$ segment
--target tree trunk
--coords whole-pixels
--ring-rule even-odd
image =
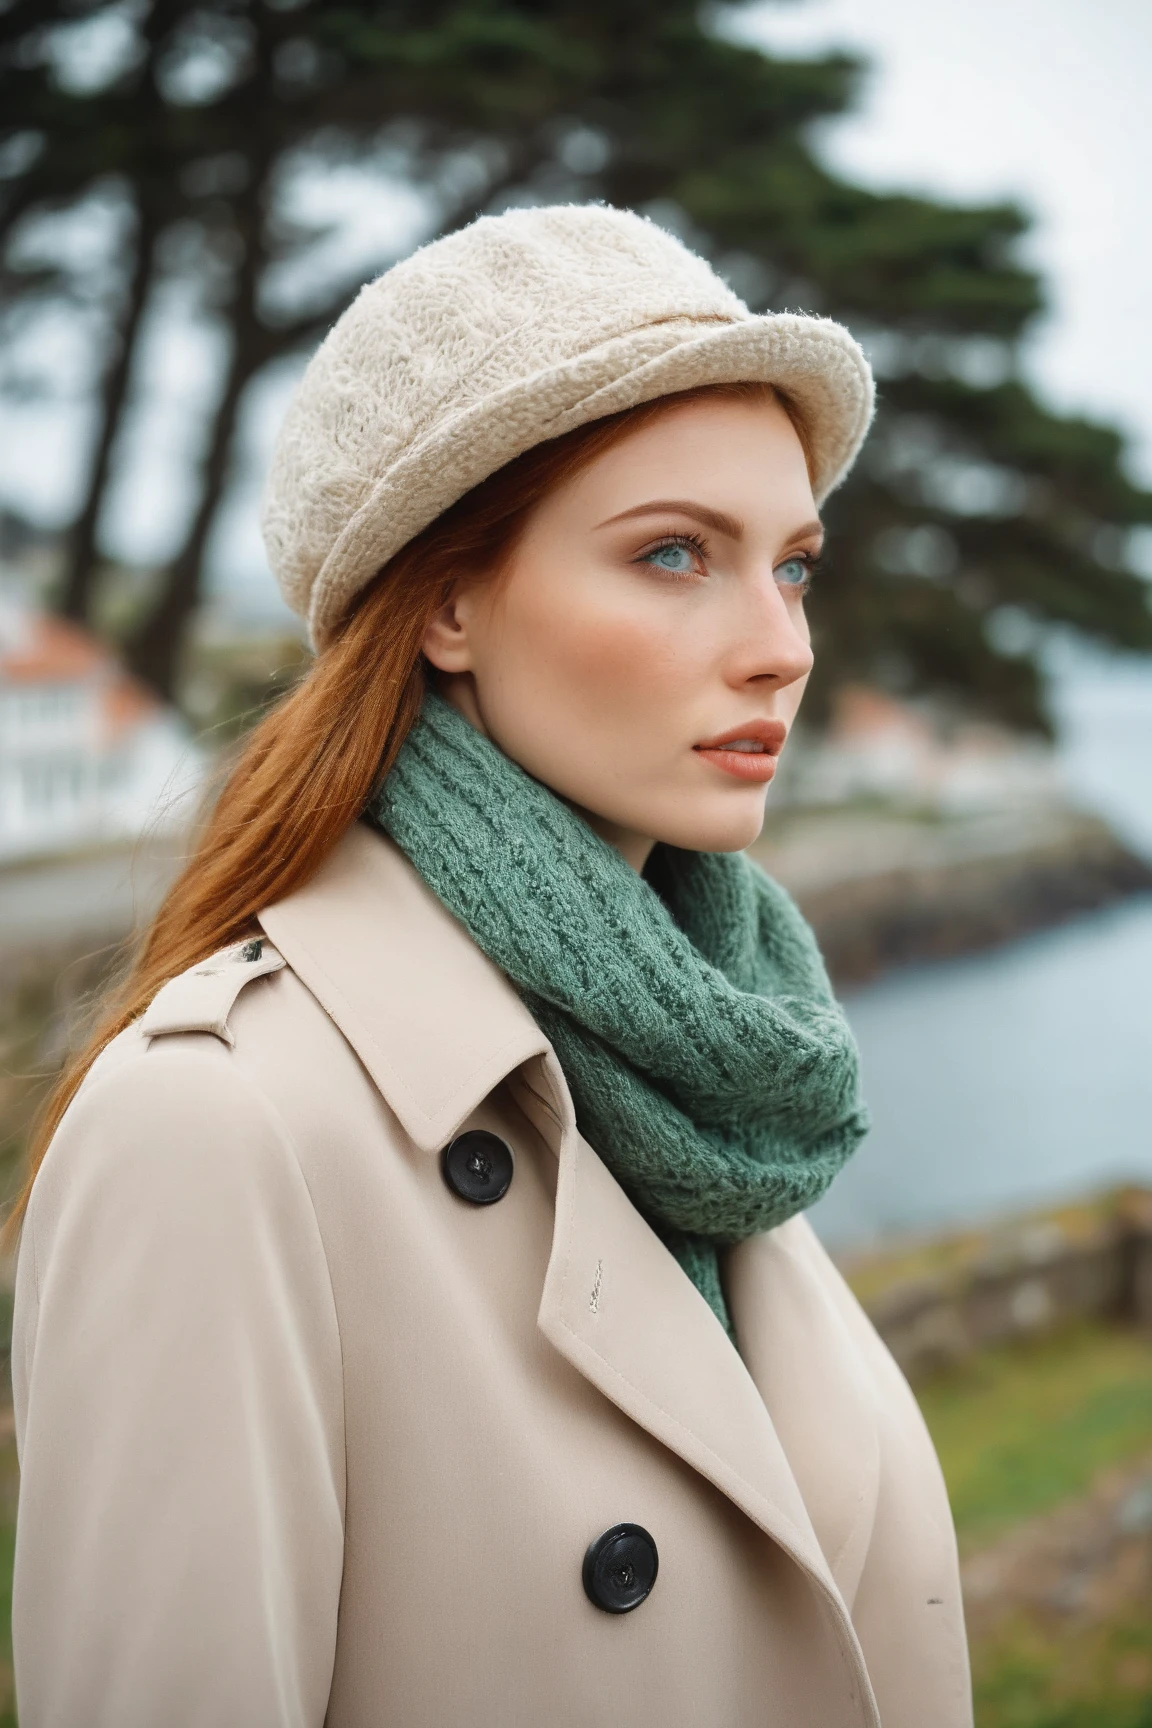
[[[265,194],[271,161],[266,151],[253,164],[252,180],[235,207],[236,228],[244,246],[229,301],[223,312],[231,324],[232,346],[227,376],[215,410],[199,474],[199,502],[183,546],[167,568],[160,600],[128,644],[126,656],[131,669],[167,701],[173,701],[184,631],[200,600],[205,548],[226,481],[240,402],[248,382],[268,357],[271,348],[258,316],[257,299],[260,277],[266,259],[263,232]]]
[[[146,199],[138,204],[136,244],[128,288],[114,342],[114,356],[104,375],[100,393],[98,430],[84,505],[68,536],[64,582],[57,609],[66,617],[83,622],[89,617],[96,560],[96,530],[108,483],[112,453],[123,420],[134,357],[154,270],[156,242],[161,224],[157,213]]]
[[[160,601],[127,646],[126,657],[131,670],[167,701],[173,701],[185,628],[200,602],[205,549],[228,475],[239,407],[246,386],[263,361],[262,346],[256,349],[237,340],[225,384],[213,418],[208,448],[203,461],[199,504],[183,546],[167,569]]]
[[[233,209],[236,231],[243,247],[224,314],[231,324],[232,346],[227,376],[217,404],[199,474],[199,502],[183,546],[169,566],[159,602],[128,644],[126,657],[131,670],[170,703],[174,698],[185,631],[200,602],[205,550],[228,475],[240,402],[248,382],[274,349],[259,319],[258,296],[261,277],[266,261],[265,209],[276,152],[275,136],[256,120],[250,141],[249,178]],[[255,88],[267,94],[277,36],[262,8],[257,26]]]

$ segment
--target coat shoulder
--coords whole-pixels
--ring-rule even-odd
[[[332,1061],[329,1045],[343,1042],[277,950],[265,937],[232,945],[165,982],[143,1014],[124,1029],[94,1060],[56,1131],[32,1196],[42,1210],[46,1191],[73,1180],[77,1167],[92,1164],[97,1143],[112,1165],[131,1158],[131,1148],[147,1147],[148,1170],[172,1169],[184,1162],[196,1182],[251,1178],[266,1160],[302,1165],[302,1147],[291,1112],[283,1107],[292,1095],[285,1076],[297,1067],[313,1073],[309,1057]]]
[[[277,1121],[280,1136],[307,1177],[338,1148],[370,1143],[379,1148],[381,1131],[399,1146],[405,1140],[353,1048],[316,996],[267,936],[234,944],[165,982],[143,1014],[122,1031],[93,1061],[64,1119],[70,1142],[81,1124],[148,1121],[157,1150],[192,1140],[202,1148],[228,1146],[220,1155],[246,1162],[251,1156],[253,1114]]]

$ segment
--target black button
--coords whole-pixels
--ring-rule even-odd
[[[473,1130],[460,1135],[445,1148],[441,1156],[442,1173],[448,1186],[462,1198],[475,1205],[487,1205],[502,1199],[511,1184],[514,1167],[511,1149],[504,1140],[487,1131]]]
[[[608,1530],[589,1546],[583,1562],[583,1585],[588,1598],[596,1607],[613,1614],[627,1613],[639,1606],[648,1596],[655,1582],[658,1569],[658,1554],[655,1542],[646,1530],[636,1524],[620,1524]]]

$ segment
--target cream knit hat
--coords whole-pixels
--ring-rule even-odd
[[[627,211],[593,205],[521,209],[485,219],[420,249],[364,288],[315,353],[293,398],[277,444],[266,493],[263,526],[267,555],[289,605],[308,620],[315,645],[322,646],[354,597],[398,550],[469,490],[522,452],[581,425],[657,397],[711,383],[760,380],[778,385],[794,400],[809,430],[818,502],[844,478],[865,435],[874,403],[870,370],[860,348],[844,328],[830,320],[791,314],[755,316],[702,259],[653,223]]]

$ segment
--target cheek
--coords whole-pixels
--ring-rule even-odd
[[[612,592],[609,584],[574,581],[561,589],[551,583],[527,584],[525,593],[508,593],[502,644],[505,675],[545,688],[549,701],[571,703],[593,717],[649,704],[657,694],[670,692],[679,682],[690,679],[702,663],[701,631],[692,632],[685,608],[672,595]]]

